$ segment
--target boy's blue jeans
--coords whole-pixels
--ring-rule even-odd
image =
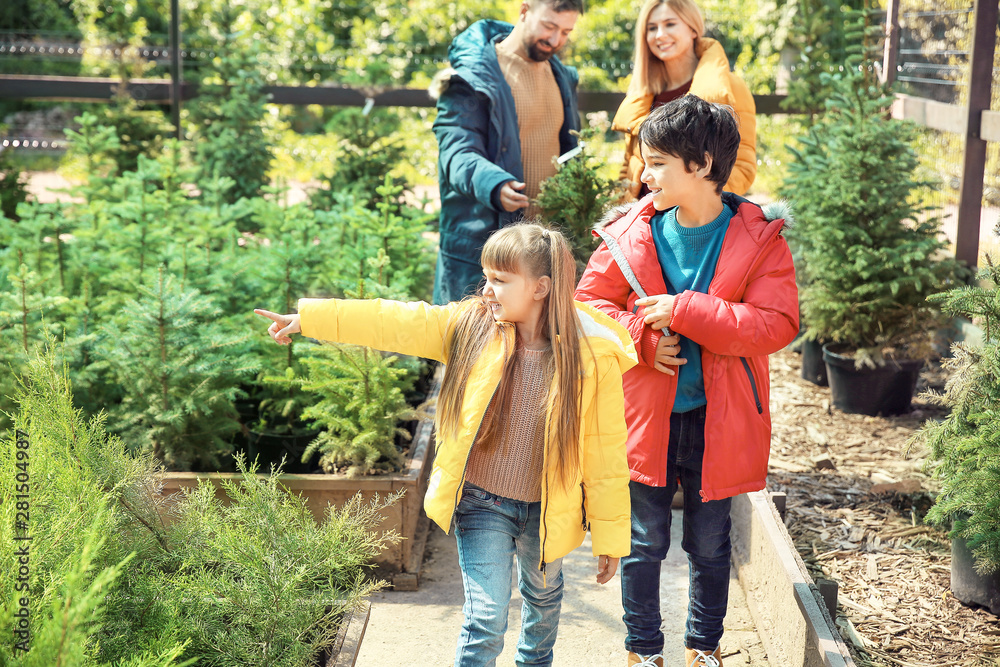
[[[551,665],[563,593],[562,559],[546,563],[545,578],[539,569],[540,555],[539,530],[541,503],[507,499],[466,483],[455,513],[455,531],[465,596],[462,625],[455,662],[456,667],[493,667],[503,647],[508,617],[514,556],[517,555],[519,588],[522,597],[521,630],[515,658],[516,665]]]
[[[671,416],[667,466],[667,486],[653,487],[630,480],[632,522],[630,555],[621,559],[622,593],[627,650],[643,655],[661,653],[664,645],[660,609],[660,568],[670,546],[671,504],[679,478],[684,494],[682,549],[689,555],[689,605],[684,646],[710,653],[719,646],[728,602],[731,544],[729,535],[731,499],[703,502],[700,497],[702,460],[704,453],[705,407]]]

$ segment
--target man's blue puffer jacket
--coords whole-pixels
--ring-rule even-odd
[[[521,219],[524,209],[509,213],[499,207],[499,186],[508,181],[524,181],[517,117],[512,92],[502,73],[496,56],[495,45],[509,34],[513,26],[502,21],[482,20],[473,24],[454,40],[449,50],[450,68],[438,74],[429,92],[437,99],[437,117],[433,127],[439,146],[438,170],[441,202],[440,224],[441,240],[434,289],[434,303],[441,304],[460,299],[475,290],[482,277],[479,259],[482,247],[491,232]],[[577,137],[569,132],[580,128],[576,94],[578,78],[577,71],[553,57],[549,61],[563,100],[565,114],[560,133],[560,153],[577,146]]]

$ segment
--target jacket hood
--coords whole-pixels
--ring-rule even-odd
[[[509,34],[514,27],[507,22],[494,20],[481,20],[474,23],[456,37],[449,48],[448,56],[450,66],[435,75],[428,89],[428,93],[435,101],[448,87],[452,76],[459,75],[467,81],[475,88],[479,88],[492,78],[485,68],[486,59],[482,56],[485,48],[493,48],[493,43]]]
[[[577,313],[581,326],[580,333],[581,337],[590,339],[591,346],[595,351],[595,355],[599,353],[598,349],[614,355],[623,373],[638,364],[638,356],[632,339],[628,331],[613,319],[604,313],[588,304],[576,302]],[[607,344],[602,343],[607,340]]]

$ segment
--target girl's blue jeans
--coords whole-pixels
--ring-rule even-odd
[[[540,557],[539,528],[541,503],[510,500],[466,483],[455,513],[456,534],[465,598],[463,609],[464,618],[455,659],[455,667],[493,667],[503,647],[507,623],[515,554],[517,558],[519,589],[522,597],[521,628],[515,659],[516,665],[551,665],[563,593],[562,559],[546,563],[544,576],[539,569]]]
[[[627,650],[644,655],[661,653],[664,645],[660,609],[660,568],[670,546],[671,504],[679,479],[684,495],[682,547],[689,557],[689,603],[684,646],[710,653],[719,646],[728,602],[731,545],[729,533],[731,499],[703,502],[700,497],[702,460],[704,455],[705,407],[687,412],[671,414],[667,464],[667,486],[658,488],[630,480],[632,522],[630,555],[621,559],[622,593]]]

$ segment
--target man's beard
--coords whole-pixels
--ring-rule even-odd
[[[545,51],[539,47],[539,42],[535,42],[527,46],[528,55],[531,60],[537,62],[547,62],[552,56],[556,55],[556,50]]]

